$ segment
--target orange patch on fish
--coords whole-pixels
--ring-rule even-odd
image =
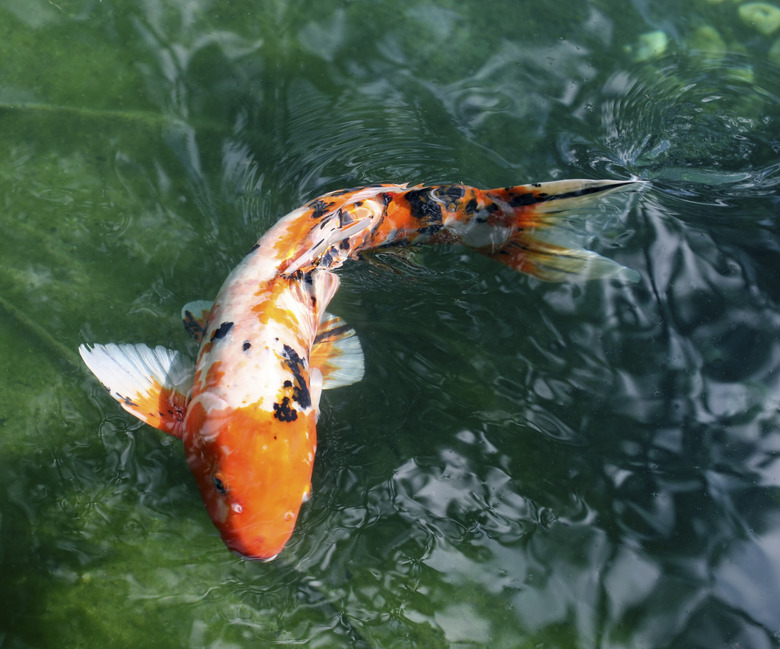
[[[289,422],[274,421],[253,407],[238,408],[231,411],[208,413],[199,402],[194,409],[192,421],[197,421],[208,440],[207,444],[197,438],[192,440],[187,457],[188,464],[201,490],[201,494],[212,519],[219,520],[223,539],[231,549],[256,558],[270,558],[279,552],[292,534],[301,504],[309,491],[317,438],[308,434],[314,423],[312,413]]]

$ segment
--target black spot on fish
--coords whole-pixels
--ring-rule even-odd
[[[292,373],[294,378],[293,399],[298,403],[301,408],[309,408],[311,405],[311,398],[310,394],[304,373],[306,370],[306,363],[297,353],[293,348],[286,344],[283,346],[285,363]]]
[[[297,420],[298,412],[290,406],[290,401],[289,397],[284,397],[281,403],[273,403],[274,417],[281,421],[290,422]]]
[[[546,201],[547,199],[545,194],[536,194],[528,192],[528,193],[513,195],[508,204],[512,207],[518,207],[534,205],[534,204]]]
[[[331,205],[323,200],[321,199],[317,199],[308,205],[313,211],[310,218],[320,218],[329,212]]]
[[[291,388],[293,385],[293,383],[291,381],[287,380],[285,380],[283,384],[283,387],[287,388]]]
[[[424,235],[431,235],[435,234],[443,228],[443,224],[434,224],[419,228],[418,227],[417,233]]]
[[[350,248],[350,244],[349,239],[343,239],[339,244],[339,248],[342,250],[346,250]]]
[[[478,204],[477,199],[473,198],[465,205],[465,214],[471,214],[475,213],[478,209]]]
[[[465,194],[465,188],[461,185],[447,185],[437,188],[435,191],[435,195],[448,203],[453,203],[459,201]]]
[[[139,406],[134,402],[128,397],[121,395],[118,393],[116,393],[118,398],[126,405],[130,406],[131,407],[136,408]]]
[[[247,256],[249,255],[259,248],[260,246],[259,242],[258,242],[247,252]]]
[[[223,322],[211,335],[210,341],[213,341],[221,339],[225,337],[233,326],[235,324],[232,322]]]
[[[385,207],[391,202],[393,198],[393,194],[388,192],[384,192],[380,195],[382,200]]]
[[[249,350],[251,348],[251,344],[249,340],[245,340],[247,341],[244,341],[242,346],[242,350],[245,351]]]
[[[442,214],[441,205],[430,197],[430,189],[421,189],[419,190],[411,190],[405,193],[406,198],[409,203],[412,216],[418,219],[427,221],[431,223],[441,223],[442,219]]]

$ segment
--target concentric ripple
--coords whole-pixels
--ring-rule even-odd
[[[780,149],[780,127],[778,116],[780,101],[780,72],[770,65],[734,55],[726,57],[708,58],[675,56],[662,59],[651,67],[646,64],[614,72],[600,89],[598,97],[588,96],[581,105],[588,107],[582,113],[595,113],[598,123],[587,123],[588,135],[583,137],[562,136],[562,148],[569,146],[568,157],[588,156],[591,165],[616,173],[628,172],[653,182],[657,189],[687,201],[717,205],[737,197],[745,198],[773,194],[780,180],[777,154]]]

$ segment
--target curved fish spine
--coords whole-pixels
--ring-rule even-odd
[[[378,185],[328,193],[291,212],[274,225],[231,272],[210,308],[197,302],[201,317],[186,311],[185,326],[201,342],[195,368],[184,368],[179,353],[140,345],[103,345],[79,347],[83,360],[124,409],[151,425],[182,439],[188,463],[210,515],[228,547],[247,557],[266,560],[274,557],[291,537],[301,504],[309,499],[316,444],[316,424],[320,394],[330,373],[343,372],[333,386],[350,384],[362,377],[362,353],[351,328],[324,311],[339,286],[333,271],[347,260],[373,250],[429,243],[462,243],[517,270],[551,282],[577,278],[615,277],[631,280],[634,272],[589,251],[552,244],[540,236],[595,196],[640,186],[638,182],[574,180],[483,190],[459,184],[430,186]],[[333,360],[351,355],[345,366]]]

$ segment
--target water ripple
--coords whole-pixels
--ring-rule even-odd
[[[776,161],[780,147],[780,124],[776,113],[780,102],[780,71],[774,66],[737,55],[710,57],[667,56],[649,66],[645,64],[613,72],[596,94],[581,97],[575,110],[593,132],[564,132],[559,139],[559,147],[566,157],[615,173],[628,173],[653,181],[655,187],[678,200],[717,207],[730,204],[732,200],[775,195],[780,181],[780,164]]]

